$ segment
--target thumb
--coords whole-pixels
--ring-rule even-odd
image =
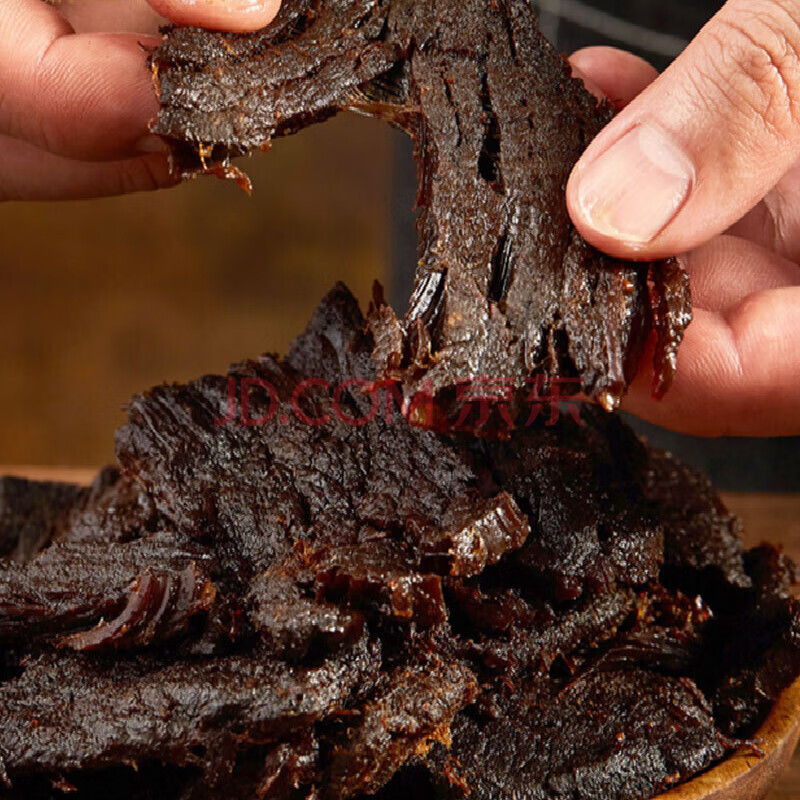
[[[800,0],[729,0],[671,67],[611,122],[592,143],[572,173],[567,190],[567,203],[576,226],[589,242],[612,255],[631,258],[658,258],[690,250],[725,230],[761,200],[800,156]]]

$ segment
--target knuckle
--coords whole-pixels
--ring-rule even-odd
[[[774,137],[784,140],[795,140],[800,132],[800,25],[776,3],[770,2],[771,11],[765,11],[762,4],[757,4],[745,15],[720,17],[720,25],[715,33],[720,55],[716,77],[718,86],[732,104],[749,116],[755,116]]]
[[[158,163],[156,157],[144,156],[124,163],[119,176],[119,187],[118,194],[127,194],[146,191],[153,191],[165,187],[167,183],[161,167]]]

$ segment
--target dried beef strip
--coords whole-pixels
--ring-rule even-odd
[[[616,584],[641,585],[658,577],[663,560],[664,540],[659,520],[649,512],[636,473],[637,465],[645,459],[642,444],[615,418],[583,409],[583,425],[566,418],[556,428],[527,428],[509,442],[491,442],[486,445],[494,479],[528,512],[532,533],[514,557],[519,566],[549,587],[556,601],[574,600],[586,592],[601,592]]]
[[[382,373],[402,380],[409,398],[422,389],[436,393],[488,375],[521,386],[532,372],[545,375],[552,385],[576,376],[584,391],[609,408],[615,407],[638,370],[648,335],[656,330],[654,393],[661,396],[673,378],[677,348],[692,314],[687,278],[678,263],[637,264],[610,259],[587,244],[572,227],[565,204],[565,183],[580,154],[611,117],[610,107],[598,103],[569,73],[568,65],[539,33],[528,0],[487,3],[482,0],[331,0],[325,3],[285,0],[275,24],[253,34],[236,35],[172,28],[151,60],[162,106],[152,129],[170,142],[179,172],[205,171],[241,178],[229,159],[345,109],[380,117],[404,129],[415,140],[419,183],[419,261],[415,290],[405,320],[398,320],[387,306],[379,305],[371,319]]]
[[[179,531],[196,540],[210,541],[224,566],[244,579],[261,573],[292,555],[294,542],[306,542],[308,547],[356,545],[367,528],[390,529],[402,538],[407,527],[435,526],[456,498],[466,494],[479,480],[466,455],[433,433],[414,430],[403,421],[396,404],[390,421],[383,410],[391,398],[377,398],[381,408],[366,425],[350,423],[375,402],[358,385],[338,392],[341,382],[354,376],[369,384],[376,379],[368,357],[371,338],[365,331],[365,321],[352,294],[339,285],[325,301],[287,362],[268,356],[234,366],[228,378],[209,376],[186,385],[162,386],[131,401],[129,422],[117,435],[117,455],[125,470],[138,475],[155,499],[160,514]],[[312,359],[306,372],[291,364],[299,352],[327,351],[329,366],[320,376]],[[237,398],[247,396],[249,419],[260,421],[257,425],[242,424],[241,412],[225,424],[231,385]],[[509,525],[502,513],[487,521],[487,527]],[[327,379],[331,386],[307,385],[307,379]],[[309,420],[324,420],[326,424],[309,424]]]
[[[74,543],[54,544],[26,565],[0,560],[0,641],[30,641],[35,636],[65,635],[61,645],[79,650],[139,647],[169,639],[185,631],[194,615],[210,610],[216,599],[216,589],[211,580],[214,558],[196,548],[186,547],[171,534],[159,534],[150,538],[122,544]]]
[[[450,727],[457,714],[474,701],[478,689],[475,677],[465,665],[454,661],[444,661],[434,656],[413,659],[411,663],[387,673],[363,707],[358,722],[335,740],[322,792],[325,797],[346,799],[363,794],[372,794],[386,784],[399,769],[411,759],[424,756],[436,741],[448,745],[450,741]]]
[[[800,661],[800,598],[797,594],[797,571],[793,562],[771,545],[763,545],[746,553],[744,558],[747,574],[753,585],[739,606],[728,616],[717,619],[705,641],[704,665],[708,682],[714,687],[712,696],[716,715],[723,730],[733,735],[746,735],[760,725],[781,694],[797,677],[797,666]]]
[[[363,615],[356,611],[318,600],[315,593],[313,575],[295,562],[290,561],[283,564],[277,564],[252,581],[248,596],[251,622],[269,648],[275,655],[292,661],[301,660],[314,652],[334,652],[359,640],[363,632],[365,621]]]
[[[303,791],[302,797],[307,797],[311,787],[319,778],[319,741],[310,729],[267,749],[265,754],[261,749],[238,759],[232,773],[224,782],[224,795],[227,800],[287,800],[298,795],[298,789]],[[179,800],[216,800],[220,795],[220,787],[212,784],[203,776],[193,781]]]
[[[343,708],[353,689],[369,682],[379,665],[379,652],[364,639],[358,648],[315,667],[288,667],[285,663],[252,655],[163,664],[153,660],[126,659],[104,662],[83,655],[47,654],[28,662],[20,678],[0,685],[0,706],[4,723],[0,728],[0,760],[12,781],[18,775],[46,771],[55,773],[151,760],[180,766],[192,765],[205,770],[210,780],[228,775],[238,744],[274,743],[306,729],[314,722]]]
[[[53,535],[54,542],[68,541],[72,542],[85,541],[125,542],[159,530],[160,522],[152,499],[133,476],[121,473],[117,467],[107,467],[100,472],[91,486],[81,490],[75,501],[59,519]]]
[[[710,572],[714,573],[727,585],[738,588],[746,588],[752,585],[744,567],[740,522],[726,507],[707,477],[663,451],[650,449],[648,453],[648,465],[645,473],[647,495],[664,530],[666,564],[680,574]]]
[[[592,650],[614,638],[620,628],[647,608],[649,597],[627,589],[620,589],[559,608],[546,603],[533,604],[525,600],[518,590],[500,589],[482,591],[476,587],[454,583],[448,593],[448,598],[459,619],[457,623],[460,634],[469,644],[467,649],[489,671],[496,674],[515,676],[547,671],[559,657],[568,662],[575,651]]]
[[[451,750],[437,749],[430,760],[440,791],[446,796],[493,800],[499,797],[513,797],[522,800],[551,800],[555,798],[621,800],[645,800],[710,766],[729,751],[734,744],[717,732],[709,705],[692,682],[637,669],[588,674],[555,693],[534,684],[530,690],[520,687],[512,702],[502,702],[502,713],[494,720],[462,715],[454,726]]]
[[[49,543],[52,538],[57,521],[82,493],[81,487],[63,483],[30,481],[14,477],[1,477],[0,482],[0,557],[10,557],[19,562],[26,562]]]

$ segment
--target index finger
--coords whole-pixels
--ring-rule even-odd
[[[158,107],[142,44],[157,45],[160,39],[130,34],[77,34],[56,9],[38,0],[1,0],[0,20],[0,133],[24,140],[59,155],[86,160],[122,159],[134,154],[137,141],[146,134],[148,121],[155,115]]]
[[[269,24],[276,15],[280,7],[280,0],[148,0],[153,9],[176,24],[237,32],[244,32],[260,29]]]

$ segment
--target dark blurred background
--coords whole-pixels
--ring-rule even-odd
[[[259,155],[242,164],[256,185],[253,198],[213,179],[198,180],[161,194],[64,204],[7,204],[0,207],[0,274],[2,281],[0,324],[0,465],[97,465],[113,459],[113,431],[124,419],[122,406],[133,393],[167,379],[182,380],[225,368],[230,362],[265,351],[282,351],[302,328],[315,305],[336,279],[344,280],[366,304],[375,277],[388,285],[395,306],[405,304],[416,258],[413,225],[414,175],[410,146],[400,134],[377,122],[345,116],[278,143],[268,155]],[[709,0],[584,0],[538,0],[542,30],[566,53],[582,46],[605,43],[633,50],[663,69],[722,3]],[[710,472],[720,488],[771,491],[800,490],[800,445],[797,440],[695,440],[636,423],[644,435]]]

